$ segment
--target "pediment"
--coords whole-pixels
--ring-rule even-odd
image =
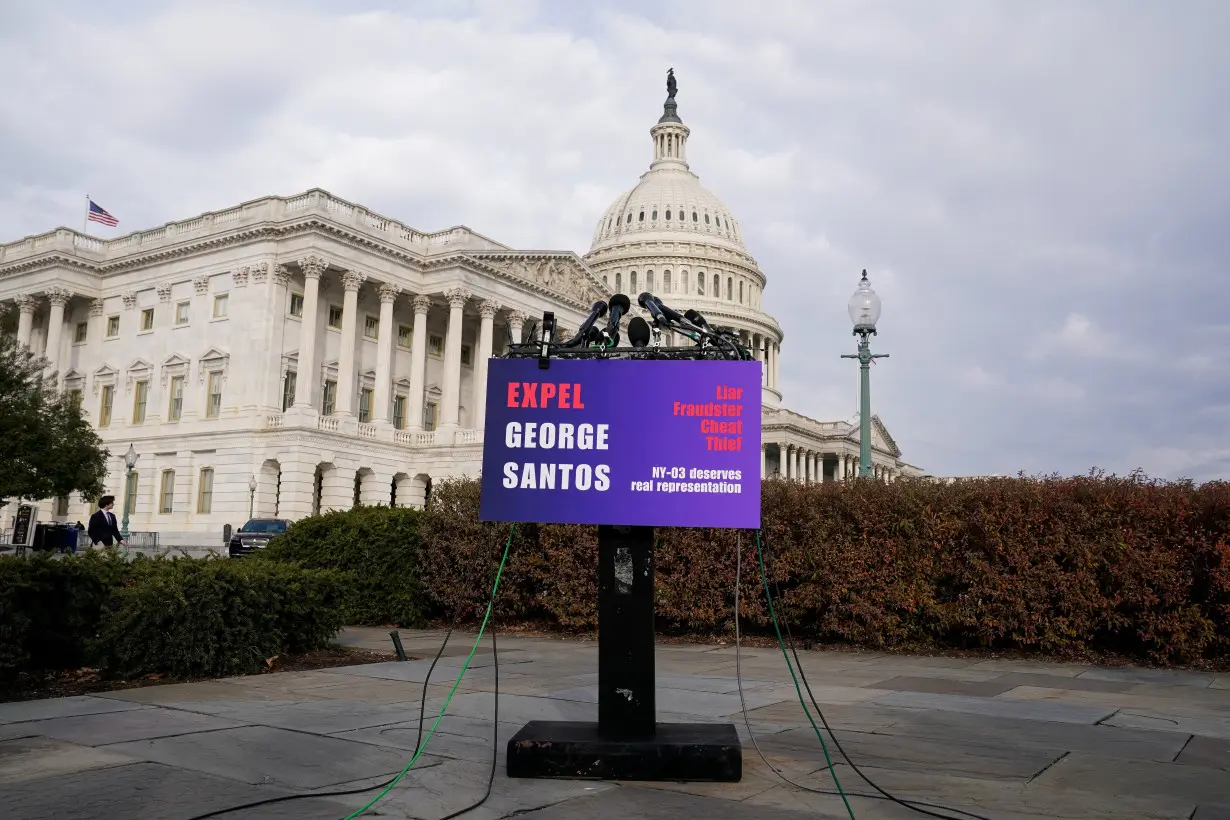
[[[411,385],[409,379],[403,377],[398,379],[394,380],[393,384],[395,388],[397,388],[408,391]]]
[[[425,388],[425,394],[429,397],[435,399],[440,399],[443,394],[441,389],[437,384],[432,384]]]
[[[186,357],[178,353],[174,353],[162,361],[161,366],[163,368],[183,367],[190,364],[190,360]]]
[[[160,381],[163,386],[167,384],[169,377],[173,374],[177,376],[186,376],[191,364],[190,360],[186,357],[177,353],[173,353],[161,362],[160,367]]]
[[[891,453],[896,457],[900,457],[901,452],[895,441],[888,432],[886,427],[877,415],[872,415],[872,434],[873,446],[880,449]]]
[[[141,358],[137,358],[127,366],[127,373],[147,372],[152,370],[152,365],[147,361]]]
[[[93,374],[95,378],[113,378],[117,375],[115,369],[104,363],[102,366],[95,370]]]
[[[199,361],[206,362],[223,361],[229,359],[229,354],[216,348],[211,348],[200,357]]]
[[[467,254],[467,259],[477,267],[487,269],[504,277],[532,285],[536,289],[548,292],[578,304],[584,304],[607,297],[609,289],[603,286],[599,279],[573,254],[478,253]]]

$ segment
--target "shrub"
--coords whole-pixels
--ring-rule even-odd
[[[266,548],[255,553],[259,560],[293,564],[302,568],[335,570],[347,574],[347,597],[344,612],[346,622],[352,625],[382,625],[391,623],[404,627],[421,626],[424,616],[424,598],[419,577],[422,564],[419,535],[421,510],[369,506],[323,514],[293,523],[286,533],[274,539]]]
[[[326,646],[343,624],[344,576],[335,572],[303,569],[271,562],[237,561],[210,558],[138,561],[134,577],[124,586],[115,589],[106,604],[94,650],[108,673],[129,677],[158,671],[180,677],[233,675],[256,672],[264,668],[267,659],[285,652],[296,653]]]
[[[66,559],[54,559],[45,553],[36,553],[29,558],[0,557],[0,676],[10,676],[22,670],[77,668],[88,662],[87,644],[98,624],[103,607],[113,588],[131,575],[130,567],[114,550],[89,552]]]
[[[1092,474],[1084,477],[963,480],[947,484],[912,479],[886,484],[861,480],[808,486],[774,480],[763,483],[762,543],[777,610],[790,618],[793,633],[817,640],[880,647],[979,647],[1064,653],[1093,650],[1166,663],[1224,656],[1230,649],[1230,483],[1155,482],[1137,474],[1125,477]],[[658,629],[728,635],[732,630],[736,543],[742,546],[742,611],[748,627],[769,629],[756,552],[755,532],[665,527],[657,531],[655,592]],[[519,525],[497,606],[503,616],[545,618],[565,628],[596,628],[596,527]],[[479,482],[456,480],[436,486],[422,526],[423,588],[432,613],[448,615],[461,603],[473,610],[483,605],[510,525],[478,522]]]

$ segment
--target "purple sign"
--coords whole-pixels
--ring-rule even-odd
[[[483,521],[735,528],[760,527],[761,364],[754,361],[552,360],[548,370],[540,370],[536,359],[492,359],[489,364],[480,516]]]

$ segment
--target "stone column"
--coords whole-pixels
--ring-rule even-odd
[[[417,295],[413,300],[414,315],[412,333],[410,382],[407,413],[409,413],[408,430],[421,430],[423,421],[428,314],[432,304],[431,297],[424,295]]]
[[[343,312],[338,361],[338,378],[336,415],[345,418],[354,415],[353,409],[356,398],[355,381],[355,352],[356,344],[358,291],[366,276],[355,271],[345,271],[343,275]]]
[[[444,292],[450,307],[449,318],[446,337],[442,392],[443,396],[442,420],[441,427],[446,430],[455,430],[458,426],[459,416],[461,364],[461,354],[464,306],[471,297],[470,292],[459,287]]]
[[[283,404],[282,359],[281,341],[285,334],[285,328],[288,321],[286,315],[288,304],[286,299],[290,276],[288,268],[274,260],[269,280],[267,305],[272,314],[272,320],[267,324],[266,347],[269,356],[263,377],[261,404],[271,412],[281,412]],[[270,505],[276,491],[270,491]],[[296,388],[299,376],[296,372]]]
[[[393,311],[395,299],[402,289],[394,284],[384,283],[378,289],[380,303],[377,345],[376,381],[374,392],[374,400],[375,406],[372,410],[372,418],[376,424],[388,425],[391,408],[391,371],[393,335]]]
[[[805,483],[805,477],[803,469],[804,467],[803,463],[804,455],[802,448],[798,448],[795,453],[796,461],[796,473],[801,483]]]
[[[760,450],[760,476],[763,481],[766,478],[767,470],[766,460],[767,444],[762,443]]]
[[[301,321],[300,342],[297,357],[295,408],[304,410],[312,408],[313,387],[317,379],[315,358],[319,292],[320,279],[326,267],[326,263],[317,256],[309,256],[298,263],[305,280],[303,313]]]
[[[481,320],[479,336],[474,361],[474,385],[473,390],[474,412],[472,416],[474,420],[473,429],[484,430],[486,402],[487,380],[489,360],[492,354],[494,315],[500,310],[501,304],[488,300],[482,302],[479,307]]]
[[[793,479],[793,461],[794,455],[793,450],[793,446],[790,445],[780,446],[779,453],[781,463],[780,470],[783,479],[789,481]]]
[[[524,324],[528,319],[528,315],[520,311],[512,311],[507,315],[507,319],[513,339],[514,344],[520,344],[522,341],[522,331]]]
[[[773,388],[780,391],[780,343],[775,343],[773,347]]]
[[[63,322],[65,306],[73,294],[66,289],[58,287],[52,287],[47,289],[46,293],[50,306],[46,347],[44,355],[48,362],[47,367],[47,373],[58,373],[60,355],[63,339]]]
[[[33,324],[33,317],[37,303],[35,299],[27,294],[17,295],[15,301],[19,311],[19,318],[17,332],[17,339],[20,344],[29,347]]]

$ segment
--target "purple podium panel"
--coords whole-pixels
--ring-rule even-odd
[[[488,375],[480,518],[485,521],[732,528],[760,527],[761,363],[753,361],[608,360],[552,360],[549,370],[540,370],[536,359],[491,359]]]

